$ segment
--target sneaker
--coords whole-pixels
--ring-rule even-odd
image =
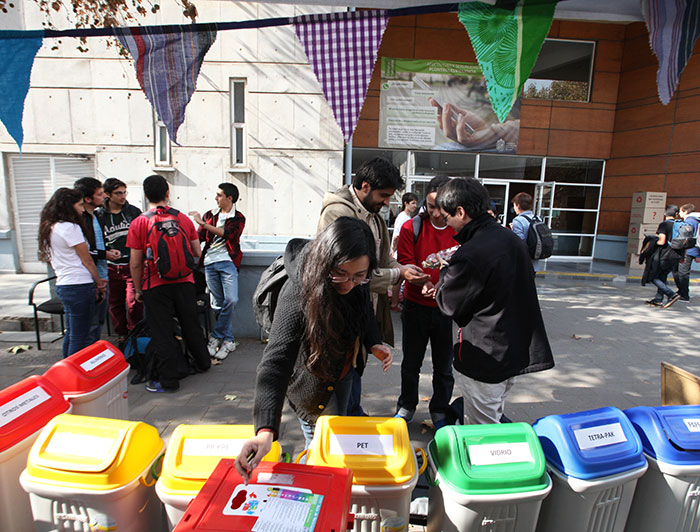
[[[661,307],[663,306],[663,302],[655,299],[651,299],[645,302],[645,303],[649,305],[657,307]]]
[[[214,337],[210,335],[209,338],[207,345],[207,349],[210,356],[210,357],[214,357],[217,352],[218,351],[221,344],[221,339],[217,338]]]
[[[231,352],[235,351],[239,343],[235,341],[224,341],[221,346],[216,353],[212,356],[218,360],[222,360],[226,359]]]
[[[676,294],[674,296],[670,297],[665,305],[663,305],[663,308],[666,309],[670,307],[680,299],[680,295]]]
[[[146,391],[153,393],[175,393],[177,390],[177,388],[166,388],[162,387],[158,381],[148,381],[146,385]]]
[[[405,419],[406,423],[410,423],[412,420],[414,415],[414,411],[410,411],[402,407],[396,412],[396,414],[392,417],[396,418],[400,418]]]

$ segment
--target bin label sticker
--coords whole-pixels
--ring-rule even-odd
[[[86,458],[103,460],[109,455],[115,442],[113,438],[108,438],[82,433],[74,433],[66,431],[64,432],[55,432],[51,437],[45,451],[47,453],[81,457]]]
[[[93,370],[102,364],[115,355],[115,353],[109,349],[105,349],[105,350],[91,358],[82,363],[80,366],[84,371],[88,372]]]
[[[283,485],[293,485],[295,476],[291,474],[285,474],[266,472],[262,472],[258,474],[257,480],[261,483]]]
[[[374,434],[370,435],[354,434],[330,434],[330,454],[337,455],[369,455],[394,456],[394,446],[393,435],[380,435]]]
[[[518,442],[514,443],[480,444],[467,446],[471,464],[476,466],[512,463],[530,462],[534,461],[529,446],[527,442]]]
[[[238,456],[245,440],[237,439],[185,439],[182,454],[184,456],[213,456],[230,457],[234,458]]]
[[[700,419],[694,418],[690,419],[683,419],[684,422],[687,428],[690,432],[700,432]]]
[[[581,429],[574,430],[574,434],[580,449],[585,450],[618,443],[626,442],[627,440],[622,427],[620,423],[614,423]]]
[[[315,494],[307,489],[255,484],[237,485],[222,512],[223,515],[257,517],[256,521],[252,528],[253,532],[278,532],[285,531],[312,532],[316,525],[323,499],[323,495]]]
[[[27,413],[37,406],[50,398],[50,396],[42,387],[38,386],[4,404],[0,405],[0,428]]]

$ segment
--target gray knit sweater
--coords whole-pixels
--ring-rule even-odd
[[[334,361],[332,365],[333,380],[323,381],[309,371],[305,364],[309,354],[303,339],[305,328],[299,266],[300,256],[307,241],[295,238],[289,244],[285,253],[285,264],[289,277],[280,293],[268,342],[257,370],[257,377],[254,410],[255,432],[264,427],[272,429],[278,438],[284,399],[286,395],[292,410],[303,420],[313,423],[323,413],[328,404],[345,365],[345,359]],[[372,308],[368,287],[360,286],[354,289],[362,291],[367,309],[367,324],[359,336],[367,349],[382,341]]]

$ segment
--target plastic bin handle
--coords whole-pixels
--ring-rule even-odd
[[[139,481],[146,487],[150,487],[154,485],[158,479],[160,475],[160,471],[162,470],[162,463],[165,453],[162,453],[153,463],[150,469],[150,472],[152,480],[150,482],[146,480],[146,477],[140,477]],[[157,473],[156,469],[159,465],[160,467]]]
[[[285,451],[285,452],[282,453],[281,458],[281,462],[286,463],[290,463],[291,461],[291,457],[289,453]]]
[[[298,464],[301,463],[300,461],[304,455],[305,456],[309,451],[309,449],[304,449],[296,458],[294,462],[294,463]]]
[[[422,460],[421,465],[418,471],[418,472],[419,477],[427,469],[428,461],[424,449],[423,449],[419,447],[418,448],[414,448],[415,455],[419,455]]]

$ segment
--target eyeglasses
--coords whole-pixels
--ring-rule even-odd
[[[349,281],[357,285],[363,285],[368,284],[372,279],[364,275],[360,276],[351,277],[347,275],[333,275],[332,272],[329,276],[330,281],[333,283],[340,284],[345,283]]]
[[[113,194],[111,195],[120,196],[126,196],[128,195],[128,191],[115,191],[111,193]]]

